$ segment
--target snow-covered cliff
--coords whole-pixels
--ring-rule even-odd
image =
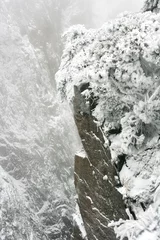
[[[146,12],[131,14],[127,13],[123,14],[113,21],[108,22],[98,30],[87,30],[82,26],[75,26],[68,30],[64,36],[66,43],[62,58],[61,65],[57,77],[58,87],[63,97],[65,97],[71,102],[76,96],[74,89],[78,89],[83,100],[81,101],[77,110],[82,117],[88,115],[93,117],[101,129],[106,140],[104,146],[110,149],[112,165],[114,165],[119,176],[119,191],[123,196],[129,218],[129,220],[120,220],[114,223],[110,223],[109,226],[114,226],[117,234],[122,240],[126,237],[130,240],[139,240],[143,239],[156,240],[160,239],[160,206],[159,202],[160,182],[160,172],[159,168],[160,162],[160,143],[159,139],[160,131],[160,84],[159,80],[160,70],[159,66],[160,60],[160,13],[156,14],[146,10]],[[100,163],[105,159],[99,158]],[[108,218],[106,221],[106,228],[108,225]],[[98,240],[105,239],[99,236]],[[84,138],[81,139],[83,144]]]

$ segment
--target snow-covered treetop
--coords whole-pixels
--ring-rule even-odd
[[[64,35],[66,41],[60,68],[57,77],[58,87],[62,95],[71,100],[74,94],[73,89],[73,85],[79,85],[83,83],[89,83],[91,87],[83,93],[88,99],[92,92],[99,99],[98,104],[93,113],[101,123],[105,121],[110,122],[120,121],[122,115],[127,114],[132,111],[135,117],[139,119],[146,124],[154,123],[157,127],[159,123],[159,104],[160,84],[158,76],[160,69],[159,65],[160,61],[159,52],[160,54],[160,15],[154,15],[148,12],[146,13],[131,14],[125,13],[114,21],[106,23],[103,27],[98,30],[87,30],[82,26],[75,26],[69,29]],[[100,114],[100,109],[104,109],[103,113]]]

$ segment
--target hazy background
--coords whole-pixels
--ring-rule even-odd
[[[99,27],[105,22],[108,20],[113,19],[120,13],[125,11],[134,12],[138,11],[142,8],[144,1],[145,0],[90,0],[90,3],[93,8],[93,11],[95,15],[95,22],[94,20],[95,27]],[[93,7],[92,5],[93,3]]]

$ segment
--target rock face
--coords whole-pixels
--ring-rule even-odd
[[[77,154],[75,157],[75,184],[78,195],[78,202],[80,210],[84,223],[85,228],[87,233],[88,240],[92,240],[96,239],[101,240],[103,239],[108,240],[112,240],[116,239],[115,233],[112,229],[108,227],[108,223],[112,220],[117,220],[120,218],[126,219],[127,217],[124,205],[121,194],[115,189],[116,183],[115,178],[116,172],[111,162],[111,158],[109,150],[106,148],[104,148],[104,139],[102,133],[100,129],[96,124],[93,117],[89,112],[90,108],[85,101],[83,97],[77,87],[75,87],[74,108],[74,114],[75,120],[82,143],[87,156],[83,154]]]
[[[146,11],[151,11],[155,13],[158,13],[160,10],[160,1],[158,0],[146,0],[144,4],[143,10]]]

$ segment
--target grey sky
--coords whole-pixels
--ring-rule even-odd
[[[144,1],[145,0],[94,0],[94,12],[96,15],[96,26],[99,27],[105,22],[110,19],[112,19],[116,17],[119,13],[126,11],[135,12],[140,11],[141,7],[142,8]]]

